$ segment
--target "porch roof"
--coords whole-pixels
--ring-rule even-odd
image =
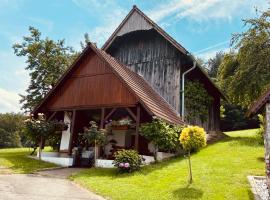
[[[266,103],[270,101],[270,88],[269,86],[268,90],[267,90],[252,104],[249,109],[247,113],[247,116],[250,116],[259,112]]]
[[[122,81],[134,96],[138,99],[138,103],[140,103],[149,113],[151,115],[155,116],[171,123],[178,124],[185,124],[168,102],[159,95],[141,76],[134,72],[124,65],[112,57],[104,51],[99,49],[93,44],[89,43],[86,48],[79,57],[64,75],[63,75],[55,86],[46,96],[40,104],[34,109],[33,113],[36,114],[45,103],[53,94],[57,87],[59,87],[60,83],[64,81],[65,77],[67,77],[73,70],[84,56],[86,54],[91,50],[95,52],[101,59],[105,61],[112,70],[114,74],[118,77],[120,81]]]

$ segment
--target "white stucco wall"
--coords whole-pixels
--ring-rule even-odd
[[[41,160],[52,163],[65,167],[68,167],[73,165],[73,158],[71,157],[69,157],[64,154],[62,154],[58,152],[42,152],[41,155]],[[39,153],[38,151],[37,157],[39,157]]]
[[[71,120],[70,117],[67,112],[64,112],[64,123],[67,123],[68,125],[68,129],[64,131],[62,131],[62,134],[60,146],[60,151],[63,150],[68,150],[69,147],[70,137],[71,136],[70,129]]]

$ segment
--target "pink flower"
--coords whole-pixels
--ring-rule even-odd
[[[129,163],[125,163],[124,166],[125,168],[129,168],[130,166],[130,164]]]
[[[119,166],[120,168],[121,166],[121,168],[125,166],[125,164],[124,163],[120,163]]]

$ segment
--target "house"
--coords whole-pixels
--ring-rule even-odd
[[[73,165],[74,161],[71,155],[73,149],[79,146],[78,134],[83,132],[83,128],[89,125],[89,121],[93,120],[97,122],[102,129],[108,120],[118,120],[122,118],[128,118],[133,121],[134,127],[124,130],[114,130],[113,135],[111,139],[115,140],[117,143],[114,148],[133,148],[143,155],[151,155],[151,149],[149,149],[149,142],[139,134],[139,124],[151,121],[153,116],[160,118],[172,124],[184,124],[184,123],[170,104],[161,97],[142,77],[125,66],[109,55],[104,51],[99,49],[90,43],[75,62],[62,77],[55,86],[35,109],[33,113],[44,113],[49,120],[55,119],[62,120],[70,125],[68,129],[62,132],[60,148],[59,154],[53,153],[43,153],[42,158],[44,160],[67,166]],[[111,145],[104,153],[106,158],[112,154],[113,146]]]
[[[96,121],[102,129],[109,120],[116,120],[127,119],[132,121],[133,126],[126,130],[114,130],[111,138],[116,144],[105,147],[101,153],[104,158],[110,158],[113,152],[122,148],[135,148],[141,155],[150,156],[153,151],[151,143],[139,134],[139,127],[141,123],[150,122],[154,116],[173,124],[184,124],[184,120],[179,116],[183,109],[183,91],[181,96],[182,78],[186,71],[191,71],[186,75],[187,80],[199,80],[213,99],[209,109],[207,120],[202,122],[199,118],[189,123],[196,124],[202,126],[210,133],[219,132],[220,114],[220,99],[223,95],[199,65],[195,63],[187,50],[179,44],[135,6],[101,49],[90,43],[70,68],[61,78],[55,86],[35,109],[33,114],[44,113],[48,120],[57,119],[70,124],[68,130],[62,132],[60,148],[60,153],[43,156],[45,160],[68,166],[73,165],[74,161],[71,156],[73,152],[79,145],[79,133],[83,133],[83,128],[89,125],[90,120]],[[104,161],[101,165],[111,165]]]
[[[247,114],[249,116],[255,115],[256,114],[261,113],[264,115],[265,121],[265,132],[264,137],[265,153],[266,173],[267,183],[268,185],[268,189],[270,189],[270,87],[266,92],[259,97],[250,107]]]
[[[128,66],[133,71],[141,75],[178,113],[187,114],[189,111],[187,110],[183,113],[183,93],[181,93],[183,84],[183,74],[193,66],[194,62],[191,55],[187,50],[171,37],[161,28],[134,5],[133,8],[114,32],[105,43],[102,48],[104,50],[122,63]],[[208,93],[213,99],[212,105],[209,108],[208,115],[205,121],[203,121],[198,117],[188,123],[195,124],[201,126],[209,133],[216,133],[220,131],[220,99],[224,97],[220,91],[200,66],[196,63],[196,68],[187,74],[187,81],[199,80],[204,86]],[[182,114],[182,118],[186,117]]]

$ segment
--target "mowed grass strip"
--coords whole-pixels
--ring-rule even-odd
[[[56,167],[57,165],[33,159],[28,157],[31,151],[29,148],[10,148],[8,149],[0,149],[0,174],[9,173],[31,173],[37,170],[47,168]]]
[[[256,130],[243,130],[245,131],[230,132],[226,133],[229,137],[217,143],[208,146],[199,152],[191,156],[194,182],[190,186],[188,183],[188,174],[187,161],[183,156],[164,162],[144,167],[141,171],[131,174],[117,174],[115,169],[87,169],[70,178],[88,189],[106,197],[117,200],[124,199],[128,200],[175,199],[201,199],[205,200],[230,199],[253,199],[249,184],[247,180],[247,175],[264,175],[264,160],[263,162],[264,148],[256,134]]]

